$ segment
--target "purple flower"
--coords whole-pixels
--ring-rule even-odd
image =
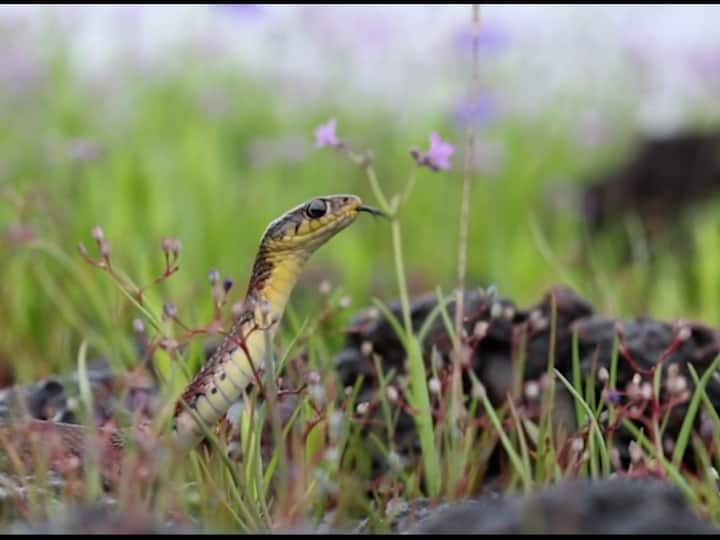
[[[336,119],[332,118],[326,123],[319,126],[315,131],[315,136],[316,140],[315,144],[316,148],[321,148],[327,146],[337,148],[341,147],[343,143],[336,135]]]
[[[0,52],[0,85],[4,91],[8,90],[20,92],[24,95],[27,95],[29,90],[36,88],[42,81],[45,76],[45,67],[37,53],[6,45],[5,44]]]
[[[455,152],[455,147],[451,144],[443,140],[437,132],[433,132],[430,136],[430,148],[425,154],[415,149],[411,150],[411,155],[416,161],[419,166],[426,166],[435,171],[442,170],[450,170],[452,167],[449,159]]]
[[[701,80],[708,82],[715,82],[720,81],[720,49],[713,51],[703,51],[695,53],[690,56],[690,65],[695,74],[699,76]]]
[[[473,26],[467,26],[462,28],[457,35],[457,42],[460,49],[464,51],[472,51],[476,40],[480,51],[494,52],[501,49],[506,46],[509,40],[507,31],[497,24],[490,24],[484,23],[479,29]]]
[[[231,15],[243,17],[244,16],[253,16],[262,14],[264,10],[263,5],[253,4],[218,4],[217,7],[227,12]]]
[[[495,99],[491,96],[487,94],[483,94],[474,98],[466,98],[460,101],[455,107],[452,113],[453,121],[462,128],[466,128],[470,125],[479,125],[487,122],[496,116],[498,107]]]
[[[619,405],[622,401],[622,394],[618,391],[614,389],[606,389],[605,394],[605,398],[606,402],[610,404]]]
[[[454,154],[455,150],[454,146],[447,142],[443,141],[438,133],[436,131],[430,135],[430,140],[431,144],[426,156],[429,161],[437,168],[447,170],[451,169],[451,164],[449,158]]]

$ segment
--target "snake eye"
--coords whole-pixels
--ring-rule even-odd
[[[327,205],[325,201],[321,199],[315,199],[309,202],[305,210],[307,216],[313,219],[318,219],[322,217],[326,214],[327,209]]]

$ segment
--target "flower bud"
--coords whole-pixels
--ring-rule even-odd
[[[484,321],[477,321],[474,327],[473,334],[478,338],[484,338],[486,334],[489,327],[488,322]]]
[[[110,256],[111,250],[109,242],[105,239],[103,239],[99,241],[101,254],[104,258],[108,258]]]
[[[319,292],[323,295],[328,295],[332,291],[332,287],[331,283],[327,280],[322,280],[320,284],[319,285]]]
[[[140,319],[137,318],[133,320],[133,329],[135,333],[140,334],[144,334],[145,330],[144,322]]]
[[[636,464],[640,463],[643,459],[645,454],[639,444],[634,441],[630,441],[628,449],[632,463]]]
[[[165,316],[172,319],[176,318],[178,314],[178,310],[176,305],[172,303],[169,302],[164,304],[163,309]]]
[[[540,394],[540,384],[536,381],[527,381],[524,386],[524,391],[525,397],[529,400],[534,400],[538,398]]]
[[[677,336],[677,340],[681,341],[682,342],[687,341],[691,336],[692,332],[689,326],[682,326],[678,331]]]

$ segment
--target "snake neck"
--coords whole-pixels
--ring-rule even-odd
[[[260,248],[254,263],[246,297],[246,301],[260,305],[272,319],[279,322],[285,310],[293,289],[310,253],[279,251],[271,251],[264,243]],[[273,335],[277,328],[277,324],[273,324]]]
[[[227,411],[234,402],[241,398],[245,389],[263,369],[267,350],[267,340],[274,337],[290,296],[309,254],[269,249],[263,242],[255,260],[245,302],[248,310],[242,320],[238,321],[224,342],[187,387],[176,410],[177,437],[183,447],[189,447],[196,444],[204,429],[197,423],[198,419],[207,427],[214,425]],[[191,410],[186,410],[185,403]]]

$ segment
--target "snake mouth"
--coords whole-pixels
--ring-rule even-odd
[[[385,213],[378,209],[377,208],[366,205],[362,204],[364,205],[360,205],[357,209],[358,212],[366,212],[371,214],[375,216],[380,216],[385,218],[389,217]]]

